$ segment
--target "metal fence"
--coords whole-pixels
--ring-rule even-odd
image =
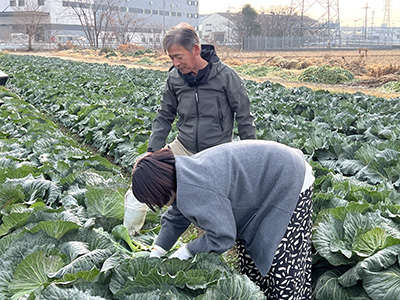
[[[258,36],[254,37],[246,37],[243,41],[243,51],[255,51],[278,50],[308,48],[355,48],[359,47],[374,48],[385,48],[392,49],[395,42],[392,36],[379,36],[372,39],[367,39],[360,37],[348,37],[344,39],[336,40],[328,40],[325,38],[307,38],[295,36],[273,37]]]

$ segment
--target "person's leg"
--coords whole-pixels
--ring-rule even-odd
[[[311,244],[312,222],[312,187],[311,187],[300,195],[297,206],[293,214],[285,234],[275,254],[271,268],[267,276],[262,277],[250,256],[241,242],[237,241],[241,272],[249,277],[252,281],[256,283],[269,299],[282,299],[305,300],[311,299]]]

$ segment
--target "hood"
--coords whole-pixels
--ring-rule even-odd
[[[178,69],[178,72],[184,79],[187,84],[191,87],[202,85],[207,83],[208,77],[213,65],[213,63],[215,63],[219,61],[219,57],[216,55],[214,46],[206,44],[201,46],[201,57],[207,61],[208,65],[203,69],[199,70],[199,71],[196,77],[191,74],[182,74]]]
[[[214,63],[218,61],[219,59],[215,51],[215,47],[213,45],[205,44],[203,45],[201,45],[201,57],[210,63]]]

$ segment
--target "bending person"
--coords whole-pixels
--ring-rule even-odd
[[[237,244],[241,266],[241,271],[257,284],[269,299],[311,299],[311,241],[312,219],[312,186],[314,179],[310,165],[305,160],[301,151],[275,142],[266,141],[246,140],[219,145],[200,152],[190,157],[182,156],[174,156],[171,150],[166,148],[154,152],[144,157],[137,162],[132,175],[132,189],[135,196],[139,201],[148,205],[152,210],[156,207],[170,206],[161,219],[162,226],[151,254],[159,257],[169,250],[188,227],[192,223],[205,231],[204,235],[190,242],[176,251],[171,257],[187,259],[200,252],[214,252],[221,254]]]

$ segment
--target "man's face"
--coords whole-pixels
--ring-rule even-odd
[[[196,64],[197,62],[196,55],[199,55],[198,48],[196,44],[191,51],[187,50],[187,49],[180,45],[171,45],[167,50],[167,52],[172,61],[173,65],[181,71],[181,73],[186,74],[192,73],[197,74],[198,69]]]

